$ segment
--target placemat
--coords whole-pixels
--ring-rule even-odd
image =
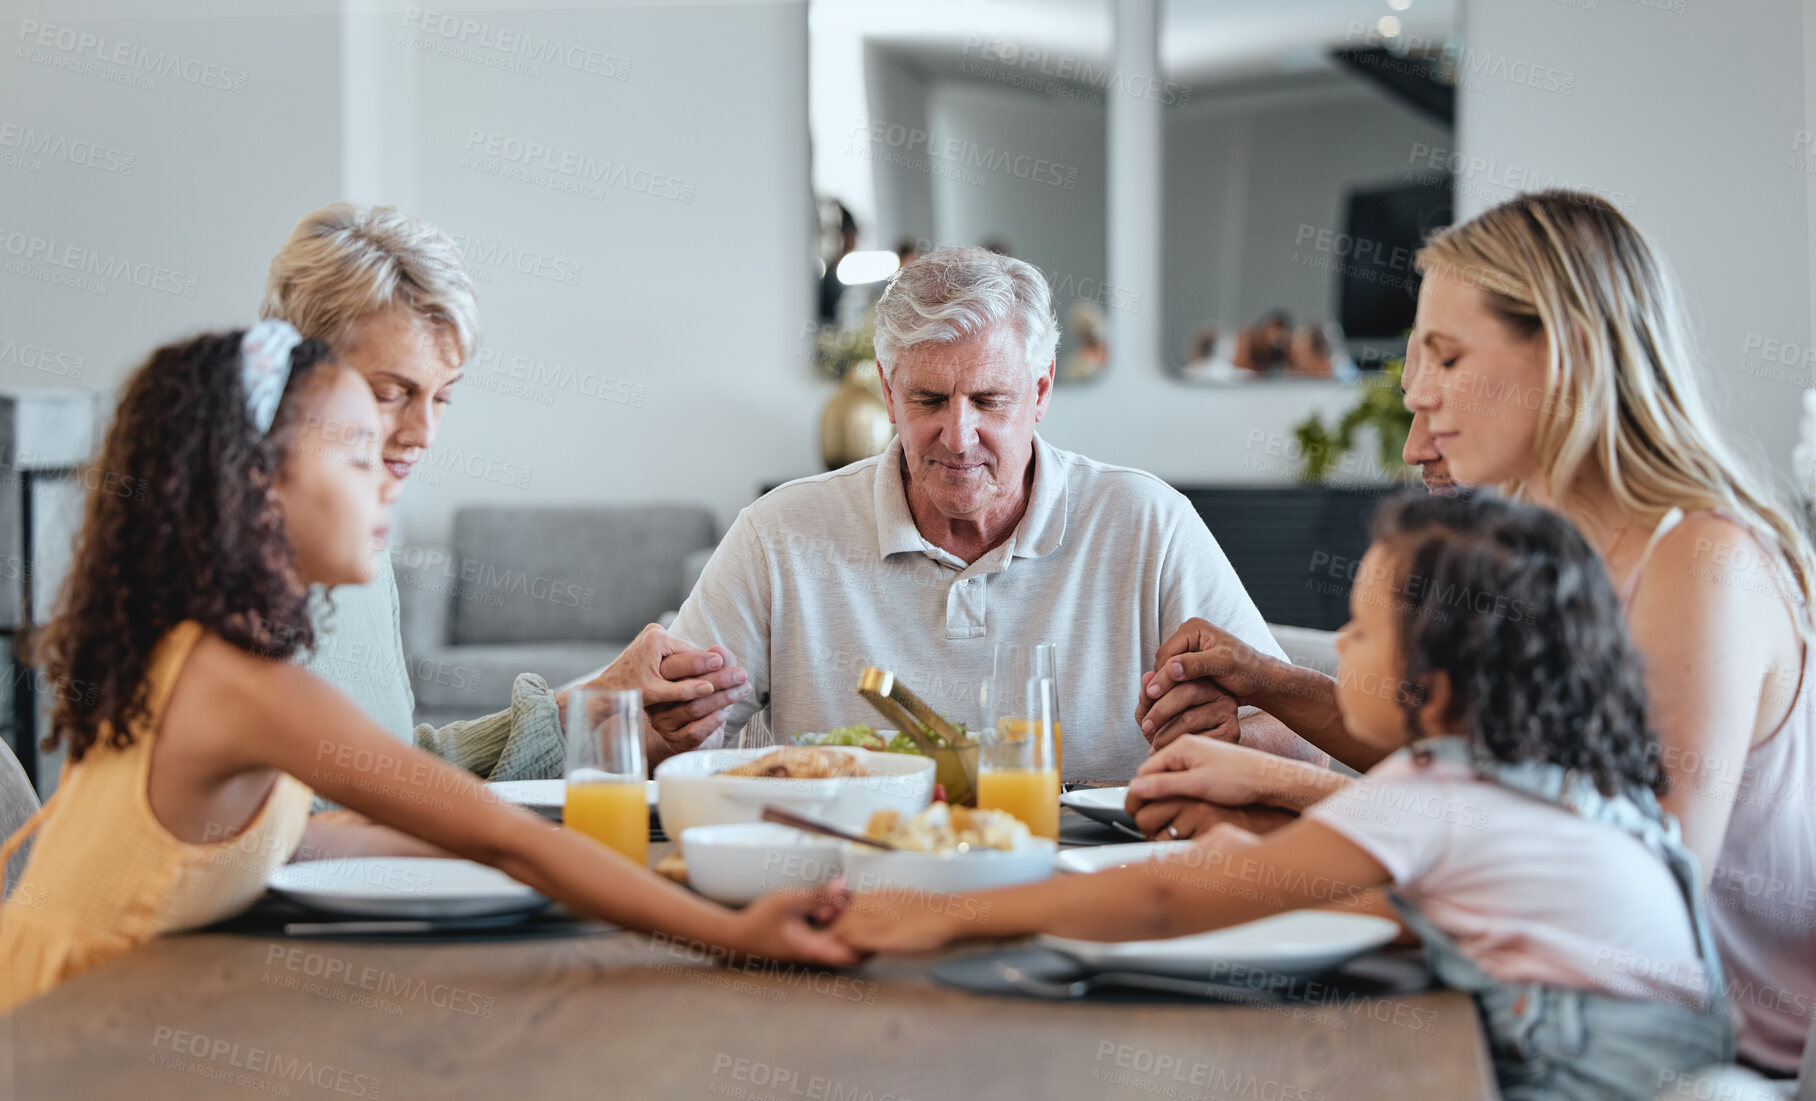
[[[975,993],[1053,1000],[1179,1004],[1317,1005],[1337,1002],[1345,1005],[1357,998],[1384,998],[1421,993],[1433,987],[1433,977],[1418,949],[1391,949],[1365,954],[1318,978],[1296,981],[1252,969],[1233,970],[1226,982],[1202,982],[1158,976],[1141,976],[1171,989],[1140,988],[1121,984],[1098,985],[1079,995],[1061,989],[1102,972],[1055,950],[1033,943],[966,954],[934,965],[928,974],[938,982]]]
[[[551,905],[535,911],[488,918],[436,920],[427,931],[362,933],[334,927],[388,920],[326,913],[268,892],[240,915],[200,930],[269,937],[317,938],[372,943],[439,943],[535,939],[582,936],[617,931],[615,926],[576,918],[560,906]],[[287,932],[286,925],[305,924],[324,926],[321,932]]]

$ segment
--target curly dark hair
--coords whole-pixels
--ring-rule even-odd
[[[1483,753],[1504,762],[1546,761],[1586,773],[1605,796],[1644,788],[1661,795],[1669,789],[1657,737],[1649,725],[1642,656],[1630,639],[1617,595],[1600,559],[1569,521],[1553,512],[1479,493],[1446,497],[1419,493],[1386,500],[1375,517],[1373,537],[1394,555],[1394,594],[1407,684],[1422,685],[1433,672],[1446,673],[1453,689],[1453,721]],[[1412,693],[1403,701],[1408,733],[1415,741],[1426,736],[1418,717],[1423,693]]]
[[[98,466],[135,492],[109,492],[104,480],[91,492],[56,616],[31,642],[32,656],[43,663],[56,697],[46,749],[66,742],[71,760],[78,760],[104,735],[116,749],[133,743],[133,727],[147,715],[146,675],[154,647],[173,626],[189,619],[249,652],[284,661],[314,643],[306,587],[298,578],[282,515],[271,491],[300,420],[298,396],[329,374],[320,367],[333,362],[327,344],[305,340],[293,350],[287,388],[270,432],[260,435],[246,410],[240,351],[243,331],[207,334],[160,348],[134,373],[119,402]]]

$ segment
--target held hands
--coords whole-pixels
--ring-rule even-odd
[[[1200,618],[1187,621],[1158,649],[1153,672],[1144,673],[1135,717],[1156,753],[1183,735],[1197,734],[1233,743],[1241,733],[1236,708],[1262,689],[1268,658],[1232,635]]]
[[[915,952],[935,950],[956,938],[950,918],[917,899],[903,906],[886,896],[852,894],[841,877],[823,889],[810,891],[787,890],[772,892],[748,906],[734,918],[740,928],[737,940],[743,952],[778,960],[797,960],[825,966],[849,966],[876,952]]]
[[[1279,758],[1263,752],[1200,735],[1183,735],[1152,755],[1139,769],[1130,786],[1130,800],[1152,801],[1163,798],[1191,798],[1227,806],[1241,806],[1262,801],[1271,786],[1278,786],[1278,777],[1271,774],[1282,764]]]
[[[898,902],[886,896],[854,894],[832,926],[830,933],[859,953],[913,953],[933,951],[958,938],[957,923],[951,915],[928,906],[917,891],[908,902]]]
[[[750,904],[733,919],[737,927],[737,943],[745,953],[769,959],[804,962],[827,967],[851,966],[862,958],[859,950],[824,927],[848,908],[850,894],[838,883],[832,889],[819,891],[775,891]]]
[[[722,648],[701,649],[672,635],[651,623],[599,676],[581,687],[592,689],[640,689],[645,707],[645,749],[650,769],[671,756],[696,747],[723,726],[730,706],[751,694],[747,675]],[[565,715],[566,699],[557,699]]]
[[[1292,812],[1261,805],[1259,801],[1280,785],[1274,773],[1284,762],[1272,755],[1207,737],[1189,735],[1180,737],[1145,761],[1131,783],[1126,808],[1146,836],[1159,840],[1187,839],[1202,836],[1223,825],[1263,834],[1293,819]]]

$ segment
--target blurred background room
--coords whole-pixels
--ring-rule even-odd
[[[1726,430],[1805,498],[1812,480],[1800,426],[1813,375],[1816,21],[1797,0],[1268,0],[786,0],[727,3],[492,2],[440,9],[353,0],[88,0],[9,5],[0,82],[0,610],[8,644],[53,602],[83,498],[106,475],[87,465],[117,386],[150,348],[185,334],[254,320],[270,258],[302,215],[334,200],[399,206],[455,236],[478,287],[484,338],[431,449],[398,505],[394,546],[420,718],[461,718],[505,706],[512,673],[532,667],[556,683],[603,663],[644,623],[676,608],[719,532],[765,488],[879,451],[891,435],[876,389],[868,311],[903,259],[942,245],[985,245],[1030,261],[1048,276],[1062,328],[1058,390],[1041,433],[1060,447],[1160,474],[1198,504],[1270,623],[1328,628],[1341,621],[1345,589],[1312,586],[1300,547],[1362,548],[1362,517],[1383,486],[1404,480],[1397,375],[1418,282],[1410,260],[1424,234],[1525,190],[1568,185],[1608,197],[1671,259],[1687,293]],[[48,700],[36,674],[8,650],[7,737],[47,791],[56,769],[27,748]]]

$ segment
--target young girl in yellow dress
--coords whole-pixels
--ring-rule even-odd
[[[57,689],[50,741],[67,747],[69,760],[55,796],[6,846],[0,862],[34,832],[37,840],[12,902],[0,908],[0,1012],[159,934],[206,925],[241,911],[261,893],[268,874],[300,849],[312,856],[453,854],[490,864],[584,914],[746,953],[831,964],[851,961],[850,950],[807,924],[813,901],[777,895],[736,914],[692,895],[591,840],[485,796],[475,777],[394,740],[341,695],[291,661],[312,642],[308,588],[363,583],[373,578],[397,484],[379,462],[380,421],[371,391],[358,375],[282,322],[264,322],[250,331],[208,335],[157,350],[126,386],[100,462],[130,493],[93,492],[60,611],[42,643],[47,672]],[[373,825],[309,819],[312,791],[365,816]]]

